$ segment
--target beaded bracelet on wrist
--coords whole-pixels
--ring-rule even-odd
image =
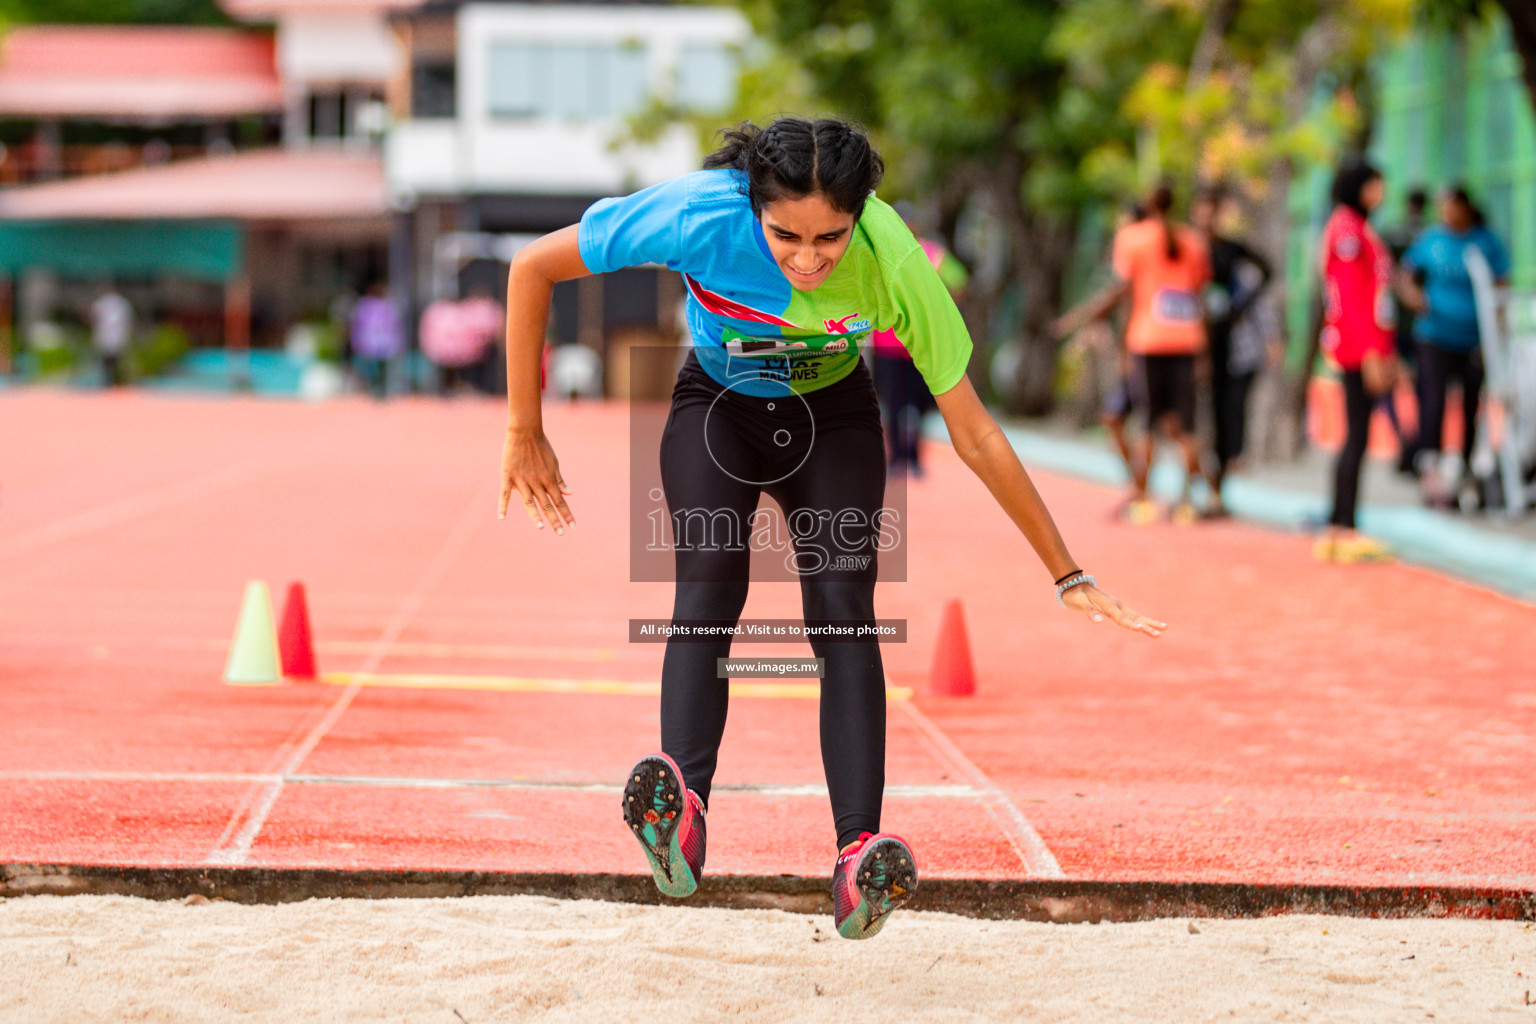
[[[1095,577],[1087,573],[1079,572],[1056,584],[1056,598],[1059,604],[1065,607],[1063,596],[1066,591],[1084,583],[1097,587],[1097,581]]]

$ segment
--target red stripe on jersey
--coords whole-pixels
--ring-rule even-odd
[[[728,318],[804,330],[799,325],[772,314],[764,312],[734,301],[704,288],[685,273],[684,279],[692,295],[711,313]]]

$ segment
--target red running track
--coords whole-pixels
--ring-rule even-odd
[[[627,582],[627,409],[617,405],[550,406],[545,416],[580,524],[561,538],[493,513],[503,411],[497,402],[285,403],[32,390],[0,395],[0,862],[641,872],[645,866],[617,814],[618,785],[633,758],[657,745],[655,696],[614,693],[328,685],[230,687],[219,679],[245,581],[306,582],[322,672],[655,683],[663,647],[627,642],[627,620],[669,615],[670,585]],[[1158,642],[1089,623],[1056,608],[1046,574],[982,486],[947,448],[931,449],[929,477],[910,488],[909,581],[880,584],[879,615],[909,620],[910,642],[883,648],[893,686],[921,686],[945,599],[963,598],[980,683],[977,697],[891,701],[886,825],[912,840],[929,877],[1536,887],[1536,671],[1531,660],[1536,614],[1530,606],[1414,568],[1315,566],[1302,539],[1238,524],[1132,527],[1111,523],[1106,489],[1046,474],[1036,478],[1080,562],[1128,602],[1173,624]],[[835,854],[810,698],[735,697],[711,813],[710,873],[825,875]],[[798,618],[795,585],[756,583],[746,616]],[[809,648],[740,646],[737,654],[808,655]]]

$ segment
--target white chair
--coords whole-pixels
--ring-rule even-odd
[[[563,344],[551,349],[546,389],[553,394],[574,398],[578,396],[594,398],[602,396],[602,358],[589,347],[579,344]]]
[[[1486,260],[1478,246],[1466,246],[1464,259],[1475,294],[1489,405],[1501,408],[1503,421],[1499,439],[1495,445],[1488,429],[1480,430],[1474,460],[1496,458],[1506,514],[1519,515],[1529,507],[1534,496],[1524,482],[1526,466],[1536,464],[1536,292],[1519,292],[1498,285]]]

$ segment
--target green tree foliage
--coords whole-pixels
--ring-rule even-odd
[[[1005,272],[977,281],[964,310],[979,338],[988,339],[1005,293],[1016,288],[1022,295],[1025,355],[1016,381],[1003,395],[1015,412],[1040,412],[1049,405],[1055,346],[1044,326],[1060,311],[1064,281],[1082,208],[1098,194],[1097,184],[1079,175],[1081,163],[1108,139],[1126,137],[1125,124],[1097,92],[1070,88],[1064,57],[1050,43],[1063,7],[1057,0],[746,0],[745,9],[761,37],[806,72],[820,109],[860,121],[873,133],[889,166],[889,192],[923,198],[937,210],[941,235],[950,235],[963,209],[981,207],[1000,232]],[[784,108],[780,103],[740,112],[761,119]]]
[[[1374,50],[1408,26],[1409,0],[1156,0],[1132,5],[1116,0],[1068,0],[1055,42],[1079,87],[1099,92],[1101,106],[1119,101],[1117,113],[1137,129],[1135,149],[1109,147],[1094,153],[1081,172],[1090,179],[1148,184],[1155,178],[1240,182],[1256,198],[1269,194],[1277,163],[1330,160],[1364,128],[1365,67]],[[1325,73],[1338,85],[1325,102],[1318,103],[1317,81]]]
[[[0,22],[15,24],[159,24],[226,25],[232,23],[218,6],[217,0],[0,0]]]

